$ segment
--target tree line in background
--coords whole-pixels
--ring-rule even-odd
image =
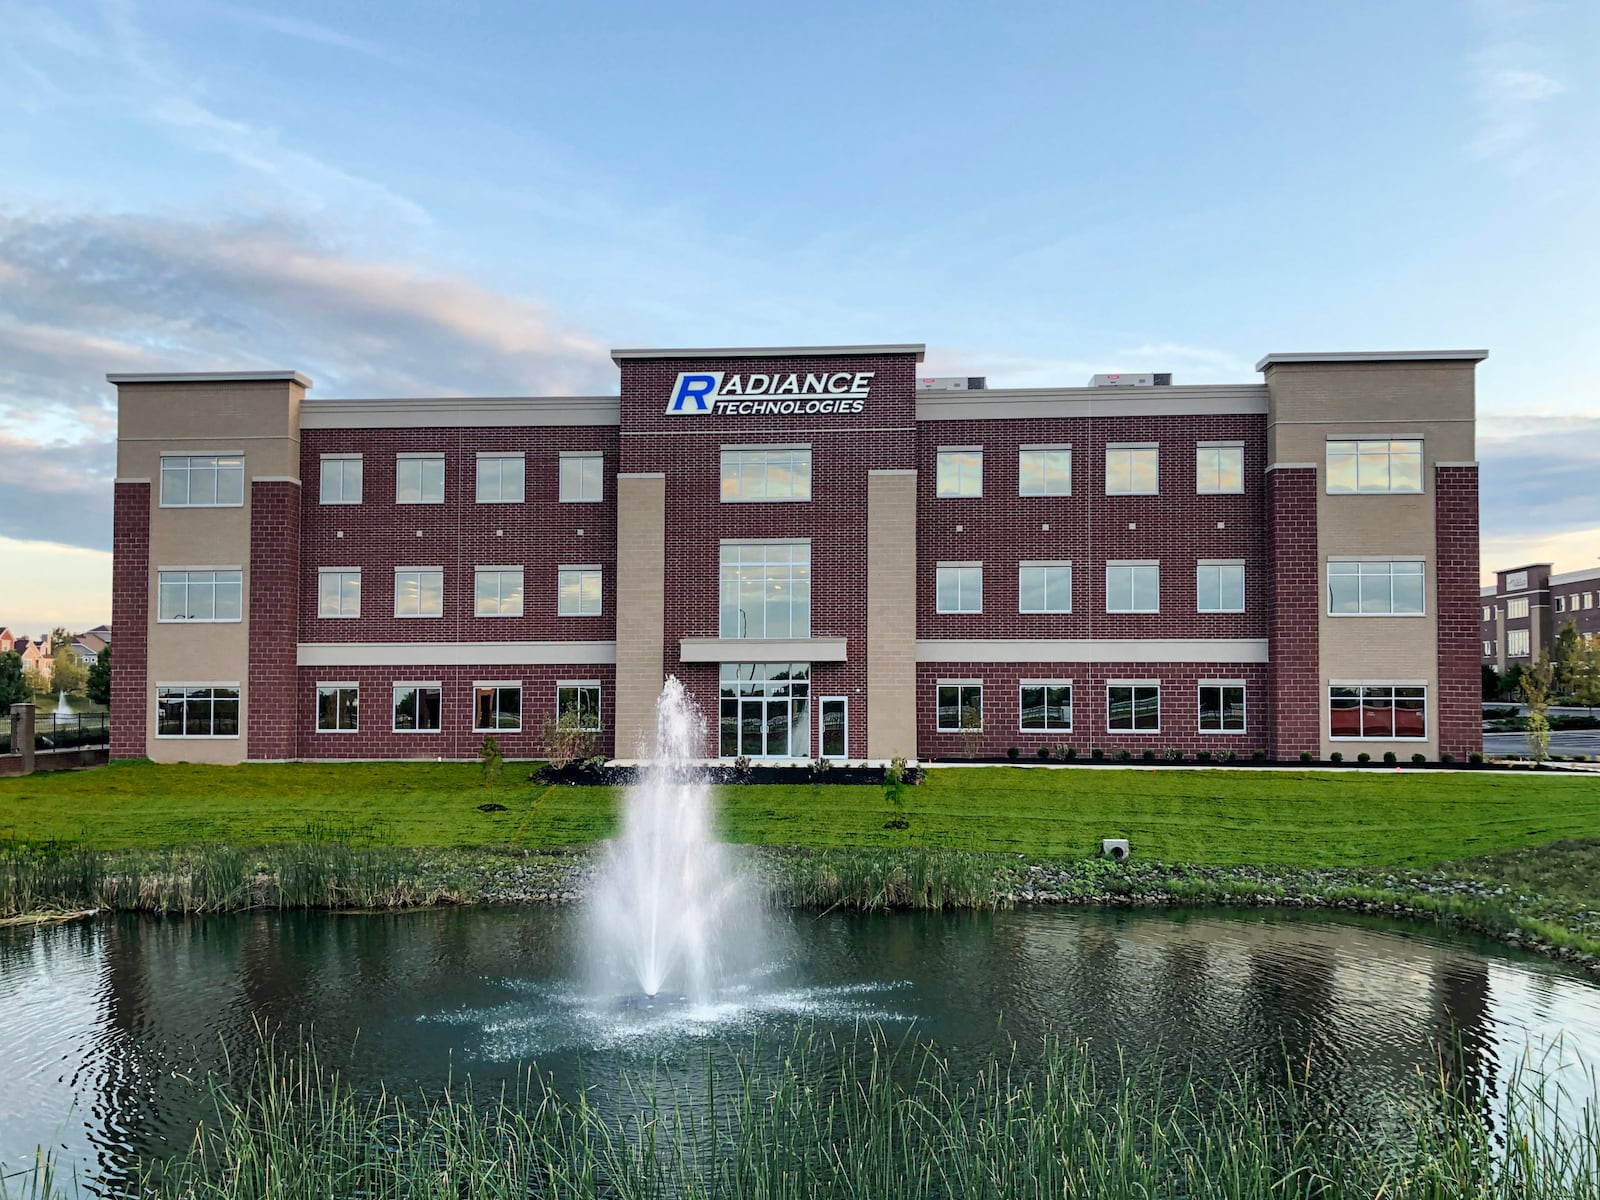
[[[1583,637],[1570,621],[1558,632],[1553,652],[1543,650],[1538,661],[1529,665],[1513,664],[1503,674],[1487,663],[1482,665],[1482,695],[1485,700],[1516,700],[1533,705],[1535,696],[1542,698],[1545,704],[1562,703],[1592,709],[1600,706],[1600,636]]]
[[[108,645],[98,655],[95,664],[86,667],[79,656],[70,646],[70,637],[64,629],[52,633],[53,654],[49,671],[26,665],[15,651],[0,655],[0,713],[9,712],[10,706],[17,703],[37,702],[64,692],[71,697],[83,697],[97,704],[109,707],[112,648]]]

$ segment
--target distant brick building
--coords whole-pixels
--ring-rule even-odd
[[[1541,651],[1552,651],[1557,633],[1571,623],[1583,637],[1600,635],[1600,567],[1553,575],[1549,563],[1537,563],[1496,572],[1496,584],[1480,588],[1480,630],[1482,661],[1503,672],[1516,664],[1527,665],[1538,660]]]

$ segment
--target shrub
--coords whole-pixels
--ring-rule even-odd
[[[1574,756],[1574,761],[1577,762],[1586,763],[1590,761],[1590,756],[1586,754],[1579,754]]]
[[[1075,760],[1078,756],[1078,749],[1074,746],[1066,746],[1063,757],[1068,761]]]
[[[1155,749],[1151,748],[1146,748],[1142,754],[1143,759],[1147,761],[1155,761],[1157,758],[1157,753]]]
[[[1050,751],[1049,747],[1045,745],[1040,745],[1036,751],[1036,757],[1042,760],[1047,760],[1050,756]]]
[[[1445,764],[1451,764],[1456,761],[1455,756],[1449,752],[1441,753],[1440,761]]]
[[[810,762],[809,767],[810,771],[813,776],[821,776],[826,774],[831,768],[831,764],[828,759],[820,757]]]
[[[907,829],[909,825],[905,804],[905,777],[907,769],[907,760],[902,756],[896,756],[884,770],[883,774],[885,799],[891,807],[891,818],[883,824],[885,829]]]
[[[1469,753],[1469,762],[1473,764],[1482,764],[1484,761],[1483,753],[1474,751]]]
[[[1357,757],[1358,764],[1368,764],[1371,760],[1371,755],[1366,752],[1360,752]]]
[[[734,759],[733,767],[735,774],[742,777],[748,776],[752,769],[752,761],[750,757],[746,755],[740,755]]]
[[[1252,760],[1258,763],[1266,761],[1267,755],[1265,749],[1259,748],[1252,751]]]
[[[1018,759],[1020,755],[1020,750],[1017,746],[1013,745],[1007,748],[1006,752],[1007,758],[1014,761]]]
[[[1389,765],[1393,765],[1398,762],[1398,758],[1395,752],[1391,751],[1386,751],[1383,755],[1383,762]]]
[[[1419,752],[1413,754],[1411,760],[1414,764],[1421,765],[1427,762],[1425,754]]]
[[[1131,752],[1125,748],[1120,748],[1115,751],[1115,761],[1124,762],[1131,760]]]
[[[1097,761],[1103,759],[1104,755],[1103,749],[1098,747],[1093,747],[1090,752],[1091,759]]]
[[[1314,755],[1309,751],[1302,751],[1299,755],[1300,762],[1305,763],[1310,763],[1314,761]]]
[[[585,727],[585,717],[575,705],[543,723],[541,734],[546,758],[552,767],[559,770],[579,761],[595,756],[600,742],[601,730]]]
[[[1335,751],[1330,754],[1330,761],[1335,764],[1342,763],[1344,758],[1342,752]]]
[[[1182,751],[1177,747],[1168,747],[1164,753],[1165,759],[1170,762],[1181,762],[1183,757]]]
[[[1237,752],[1232,749],[1228,749],[1221,755],[1221,760],[1227,763],[1235,763],[1237,760]]]
[[[1203,763],[1207,763],[1211,761],[1212,756],[1210,751],[1203,749],[1197,752],[1196,757],[1197,761]]]

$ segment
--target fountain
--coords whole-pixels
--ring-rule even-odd
[[[641,778],[626,791],[620,836],[609,845],[589,901],[590,950],[597,988],[607,995],[621,995],[625,1005],[646,1007],[677,998],[698,1004],[711,1000],[743,968],[756,965],[766,945],[762,907],[747,877],[732,863],[727,848],[713,838],[711,793],[705,772],[697,763],[705,733],[704,719],[675,676],[668,678],[657,703],[656,748]]]
[[[63,688],[59,693],[58,700],[58,704],[54,712],[54,716],[59,717],[72,717],[74,713],[67,700],[66,692]]]

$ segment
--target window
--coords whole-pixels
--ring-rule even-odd
[[[1213,561],[1201,560],[1197,565],[1196,587],[1198,612],[1227,612],[1236,613],[1245,611],[1245,594],[1244,563],[1234,561]]]
[[[811,499],[811,449],[803,447],[774,447],[770,448],[724,448],[721,453],[721,499],[725,502],[776,501],[806,501]]]
[[[1160,732],[1160,685],[1153,682],[1113,683],[1107,685],[1107,728],[1109,732]]]
[[[1153,495],[1159,492],[1159,449],[1156,443],[1142,444],[1109,444],[1106,448],[1106,468],[1105,491],[1106,495]]]
[[[476,683],[474,690],[474,732],[517,732],[521,730],[522,690],[521,684],[516,682]]]
[[[1198,726],[1201,733],[1243,733],[1246,728],[1245,685],[1241,682],[1201,682],[1198,693]]]
[[[720,546],[719,635],[724,638],[809,638],[810,630],[811,547],[808,541],[764,543],[725,542]]]
[[[1072,728],[1072,686],[1070,681],[1052,682],[1023,681],[1020,686],[1020,729],[1029,732],[1070,732]]]
[[[1070,562],[1026,561],[1019,564],[1019,613],[1071,613],[1072,566]]]
[[[326,454],[321,456],[320,503],[326,505],[349,504],[360,504],[362,500],[363,458],[361,454]]]
[[[1421,440],[1330,440],[1327,444],[1327,491],[1331,494],[1361,493],[1365,494],[1418,493],[1422,491],[1423,444]]]
[[[243,457],[238,455],[208,455],[164,456],[160,460],[160,507],[236,507],[243,505]]]
[[[358,686],[354,683],[317,684],[317,719],[316,728],[318,732],[358,732]]]
[[[395,568],[395,593],[394,616],[399,617],[442,617],[443,570],[437,567]]]
[[[940,681],[937,685],[937,706],[936,726],[938,731],[953,732],[981,730],[983,725],[982,683],[977,681]]]
[[[441,728],[441,686],[437,683],[405,683],[393,685],[393,732],[438,732]]]
[[[1529,615],[1529,599],[1525,596],[1507,600],[1506,615],[1507,619],[1526,619]]]
[[[1485,622],[1491,621],[1492,617],[1491,608],[1488,606],[1484,606],[1482,610],[1482,620]]]
[[[1336,739],[1422,740],[1426,738],[1426,688],[1418,685],[1364,684],[1360,685],[1335,685],[1329,687],[1329,737]]]
[[[476,458],[476,503],[521,503],[525,496],[525,456],[521,453],[477,453]],[[439,496],[442,500],[442,482]]]
[[[396,473],[396,503],[401,504],[437,504],[444,502],[444,470],[445,460],[443,454],[402,454],[397,456]]]
[[[1154,613],[1159,611],[1159,563],[1154,561],[1135,561],[1119,562],[1113,561],[1106,564],[1106,612],[1111,613]]]
[[[361,585],[361,570],[357,568],[321,568],[318,574],[318,616],[324,618],[354,618],[360,616]]]
[[[982,613],[982,563],[938,563],[936,567],[936,611],[940,613]]]
[[[602,569],[597,566],[563,566],[558,569],[558,616],[596,616],[602,614]]]
[[[1494,656],[1494,643],[1491,641],[1485,641],[1483,644],[1484,649],[1483,656],[1487,658]]]
[[[722,756],[777,757],[807,757],[809,749],[809,665],[802,663],[723,663],[719,675],[719,745]]]
[[[1566,598],[1563,596],[1556,596],[1554,599],[1554,608],[1555,612],[1560,613],[1565,612],[1566,608]]]
[[[1070,496],[1072,480],[1072,452],[1070,446],[1022,446],[1019,452],[1019,496]]]
[[[1198,443],[1196,451],[1196,494],[1238,494],[1244,491],[1243,463],[1244,448],[1242,443]]]
[[[1506,631],[1507,657],[1530,657],[1530,631],[1526,629],[1519,629]]]
[[[558,499],[562,502],[601,502],[604,497],[604,458],[601,452],[564,452],[559,457]]]
[[[940,449],[937,454],[936,491],[939,497],[982,497],[982,450],[978,447],[961,448]]]
[[[474,583],[475,615],[480,617],[523,616],[523,599],[524,572],[521,566],[508,567],[480,566],[475,569]]]
[[[235,738],[239,731],[239,686],[235,684],[221,685],[157,685],[157,736],[177,738]]]
[[[1424,611],[1424,565],[1420,560],[1405,561],[1328,561],[1328,611],[1330,615],[1421,615]]]
[[[238,569],[186,569],[158,571],[158,622],[236,622],[242,620],[242,572]]]
[[[1593,608],[1594,602],[1594,592],[1587,592],[1583,594],[1584,600],[1584,608],[1587,610]]]
[[[582,731],[596,732],[601,730],[601,685],[597,682],[569,683],[557,684],[557,717],[572,722]]]

